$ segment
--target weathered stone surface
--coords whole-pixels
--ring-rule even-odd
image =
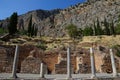
[[[108,49],[104,47],[105,48],[101,50],[100,48],[96,48],[99,50],[95,50],[95,62],[96,72],[101,72],[108,73],[112,73],[112,68],[110,55]],[[120,60],[116,55],[115,60],[116,68],[119,73],[119,64],[120,66],[119,61]]]
[[[0,71],[3,72],[11,72],[12,70],[14,56],[15,50],[15,46],[13,46],[1,45],[0,48],[1,49],[0,52],[0,62],[1,64],[0,65],[3,65],[0,67]],[[21,63],[29,54],[28,53],[32,50],[33,50],[34,47],[29,45],[23,45],[25,46],[20,46],[20,52],[18,65],[17,70],[17,72],[20,72],[21,64]]]
[[[90,54],[87,49],[81,49],[81,50],[76,52],[76,62],[77,66],[76,73],[90,73],[91,72],[90,59]]]
[[[33,20],[32,18],[33,23],[35,23],[35,27],[38,27],[38,35],[43,36],[58,37],[62,37],[67,35],[66,31],[65,30],[65,26],[72,23],[76,25],[77,27],[82,28],[86,27],[87,26],[92,26],[93,22],[98,18],[101,23],[101,26],[105,18],[108,20],[106,21],[111,21],[113,18],[113,20],[116,25],[120,11],[120,4],[119,0],[87,0],[87,2],[81,3],[79,3],[73,6],[71,6],[67,8],[62,10],[63,9],[58,9],[50,11],[44,10],[37,10],[31,11],[25,14],[19,16],[18,24],[18,28],[22,28],[23,25],[25,29],[27,29],[28,23],[31,15],[33,16]],[[9,23],[8,19],[6,20],[4,20],[0,21],[0,24],[3,23],[3,27],[7,27],[8,22]]]
[[[0,47],[0,72],[11,72],[12,70],[12,63],[13,65],[12,61],[13,63],[13,58],[10,54],[9,50],[5,49],[4,47]]]
[[[67,74],[67,52],[63,51],[61,51],[58,56],[58,60],[57,64],[55,64],[54,68],[54,72],[52,73],[57,74]],[[75,64],[76,65],[75,57],[72,53],[71,56],[71,60],[70,58],[71,62],[71,73],[76,73],[74,72],[76,68]]]
[[[59,49],[47,51],[43,51],[38,49],[34,46],[30,45],[29,45],[20,46],[19,64],[18,65],[17,72],[28,73],[40,73],[40,63],[43,62],[47,67],[48,73],[53,73],[51,74],[60,73],[66,73],[66,67],[67,67],[66,63],[67,54],[66,50],[59,50]],[[90,59],[90,54],[89,49],[83,48],[77,48],[76,50],[72,50],[71,53],[71,59],[72,69],[72,73],[89,73],[91,72]],[[99,72],[111,73],[112,72],[110,56],[107,48],[105,46],[104,50],[98,49],[100,48],[96,48],[94,49],[95,57],[95,63],[96,71]],[[12,67],[14,56],[15,46],[5,46],[1,45],[0,48],[0,72],[10,72],[12,71]],[[115,56],[115,60],[118,72],[119,71],[120,71],[120,58]],[[89,46],[91,45],[86,45]],[[46,70],[45,72],[47,72]]]
[[[41,61],[40,60],[33,57],[34,58],[31,57],[29,57],[25,59],[21,64],[21,73],[38,73],[39,75],[40,71],[40,65]]]
[[[22,61],[21,66],[21,73],[38,73],[39,75],[40,71],[40,66],[41,62],[40,59],[38,59],[34,57],[34,53],[32,51],[26,59],[23,60],[25,61]]]

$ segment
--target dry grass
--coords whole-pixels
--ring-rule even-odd
[[[59,48],[68,46],[75,43],[76,48],[77,47],[81,47],[80,44],[85,43],[98,43],[98,44],[110,46],[110,47],[116,45],[120,45],[120,35],[115,36],[117,37],[111,36],[89,36],[83,37],[82,41],[80,40],[76,40],[74,41],[68,37],[59,38],[45,37],[34,37],[34,38],[26,36],[22,36],[18,38],[12,39],[8,42],[1,42],[7,45],[19,44],[23,45],[26,44],[37,45],[42,41],[44,41],[46,45],[48,50],[55,48]]]
[[[106,45],[112,47],[110,46],[116,45],[120,45],[120,35],[116,35],[118,36],[103,36],[99,37],[95,36],[90,37],[92,36],[84,37],[82,42],[96,42],[97,43]]]

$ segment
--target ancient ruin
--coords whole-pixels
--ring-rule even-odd
[[[20,46],[19,59],[18,63],[17,72],[24,73],[33,73],[38,74],[40,73],[40,69],[41,63],[43,63],[45,68],[43,69],[45,70],[44,72],[48,74],[66,74],[67,72],[67,51],[63,50],[59,51],[59,52],[54,50],[53,52],[47,52],[45,53],[40,51],[36,48],[31,47],[31,49],[29,46],[29,50],[28,48],[24,46],[26,50],[27,50],[29,51],[24,51],[22,47],[22,46]],[[76,49],[75,51],[71,50],[70,56],[71,64],[71,73],[79,74],[84,73],[91,73],[91,65],[90,56],[90,52],[89,48],[87,49],[83,48],[79,48],[76,52]],[[101,72],[108,73],[113,73],[112,68],[110,55],[108,49],[104,49],[96,48],[95,50],[94,48],[95,65],[95,71],[98,73],[103,73]],[[12,69],[14,57],[15,47],[8,47],[4,46],[0,48],[1,54],[0,52],[1,58],[0,65],[0,72],[12,72]],[[119,62],[120,60],[115,55],[115,59],[116,67],[117,71],[120,71],[119,65],[120,66]],[[11,53],[8,53],[8,49],[12,50]],[[27,55],[22,55],[22,54],[26,54]],[[22,51],[21,49],[22,48]]]

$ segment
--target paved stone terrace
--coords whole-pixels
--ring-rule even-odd
[[[19,73],[17,74],[18,78],[16,79],[11,78],[11,73],[0,73],[0,80],[120,80],[120,72],[117,77],[112,77],[112,74],[102,73],[98,73],[96,74],[96,78],[95,79],[91,79],[91,74],[72,74],[72,79],[67,79],[66,77],[67,75],[66,74],[62,74],[50,75],[45,75],[45,78],[40,78],[40,74],[23,74]]]

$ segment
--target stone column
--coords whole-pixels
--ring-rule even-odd
[[[111,61],[113,73],[113,77],[116,77],[118,75],[117,72],[115,62],[113,52],[111,48],[110,51]]]
[[[96,76],[95,70],[95,66],[94,55],[93,48],[90,48],[90,53],[91,65],[91,71],[92,75],[91,78],[95,78]]]
[[[71,78],[71,69],[70,56],[70,48],[67,48],[67,79]]]
[[[16,46],[14,58],[12,71],[12,76],[10,77],[15,78],[17,78],[16,71],[17,73],[17,68],[19,56],[19,48],[17,44]]]
[[[43,63],[41,63],[40,70],[40,78],[44,78],[44,73],[43,68],[43,66],[44,68]]]

